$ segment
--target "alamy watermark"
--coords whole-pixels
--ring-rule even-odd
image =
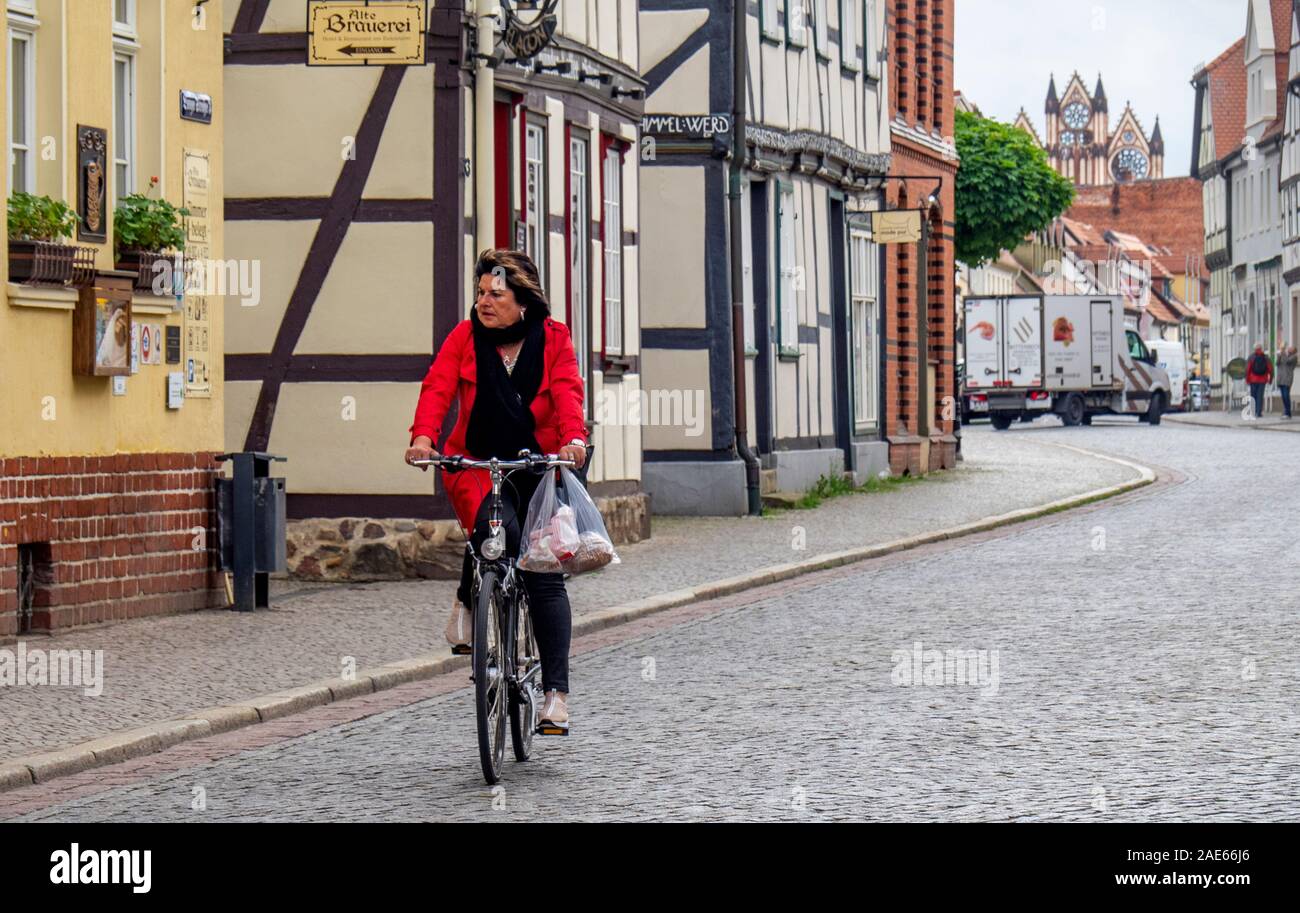
[[[57,650],[27,649],[26,642],[20,641],[16,650],[0,649],[0,687],[82,687],[86,696],[98,697],[103,691],[103,650]]]
[[[904,687],[951,687],[958,686],[979,687],[981,696],[991,697],[997,694],[999,686],[999,655],[997,650],[925,649],[921,642],[915,642],[910,650],[895,650],[891,657],[894,667],[891,677],[893,684]]]
[[[160,296],[180,295],[229,296],[238,298],[242,307],[256,307],[261,302],[261,260],[222,260],[195,258],[184,259],[179,270],[172,259],[160,259],[153,264],[152,292]]]
[[[603,388],[593,399],[594,417],[597,424],[609,426],[666,427],[683,427],[685,436],[691,438],[703,436],[705,429],[704,420],[708,407],[705,391],[701,389],[668,389],[636,390],[619,385]]]

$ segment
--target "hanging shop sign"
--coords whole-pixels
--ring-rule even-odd
[[[894,211],[877,211],[872,214],[872,241],[877,244],[901,244],[918,242],[921,238],[921,213],[916,210],[898,210]]]
[[[423,65],[426,61],[427,0],[308,0],[309,66]]]
[[[78,240],[96,243],[107,243],[107,213],[106,208],[108,172],[106,160],[107,131],[101,128],[78,125],[77,130],[77,194]]]
[[[538,9],[536,0],[501,0],[506,23],[502,40],[519,61],[531,59],[551,43],[557,30],[558,20],[556,13],[559,0],[544,0]],[[526,7],[531,14],[528,18],[521,16],[521,7]]]

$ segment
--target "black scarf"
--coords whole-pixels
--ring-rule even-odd
[[[535,437],[535,418],[529,408],[541,385],[545,339],[543,321],[525,319],[509,327],[492,330],[483,325],[475,309],[471,314],[476,359],[477,389],[468,427],[466,443],[470,455],[478,459],[516,459],[520,450],[526,449],[538,454],[541,448]],[[497,347],[515,343],[522,339],[523,343],[512,373],[507,373]]]

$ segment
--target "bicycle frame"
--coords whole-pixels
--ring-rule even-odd
[[[562,467],[577,468],[572,461],[562,460],[555,456],[535,456],[527,451],[521,451],[519,460],[507,461],[495,458],[483,461],[472,460],[464,457],[445,457],[435,460],[411,462],[415,466],[432,466],[450,470],[483,469],[489,472],[492,485],[488,523],[489,535],[483,545],[504,539],[502,511],[502,486],[509,476],[518,471],[552,470]],[[489,558],[473,547],[473,529],[466,531],[467,546],[473,559],[473,593],[479,593],[484,570],[496,570],[509,610],[501,628],[509,641],[501,646],[508,655],[513,655],[518,622],[517,609],[523,589],[518,574],[515,556],[505,555],[505,544],[502,540],[499,557]],[[540,670],[540,665],[535,664],[522,679],[516,679],[513,668],[506,671],[507,678],[515,688],[530,684]]]

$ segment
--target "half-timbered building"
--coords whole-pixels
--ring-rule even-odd
[[[738,451],[727,192],[733,92],[745,92],[747,117],[742,208],[746,432],[743,442],[760,458],[768,484],[786,491],[804,491],[823,476],[852,470],[862,479],[889,466],[882,408],[883,255],[870,234],[869,212],[882,207],[882,190],[890,159],[884,3],[873,0],[765,0],[750,5],[746,22],[747,74],[743,87],[734,83],[732,5],[697,0],[642,0],[641,7],[641,68],[648,85],[642,156],[644,297],[642,341],[643,385],[647,393],[644,480],[657,513],[738,514],[747,510],[747,473]]]
[[[423,63],[387,65],[382,58],[319,66],[308,4],[301,0],[227,0],[225,25],[229,155],[226,190],[229,256],[262,261],[263,288],[256,308],[228,302],[226,344],[227,440],[230,447],[286,455],[290,518],[352,518],[392,521],[449,519],[450,505],[431,474],[414,473],[401,460],[421,382],[441,342],[469,313],[474,259],[483,246],[521,247],[536,259],[557,320],[569,325],[586,380],[595,449],[590,478],[594,494],[640,498],[641,444],[639,425],[600,421],[600,403],[636,390],[639,383],[639,230],[637,136],[642,104],[636,0],[563,0],[542,5],[429,0]],[[555,16],[552,28],[535,29],[539,17]],[[478,36],[492,28],[487,55]]]

